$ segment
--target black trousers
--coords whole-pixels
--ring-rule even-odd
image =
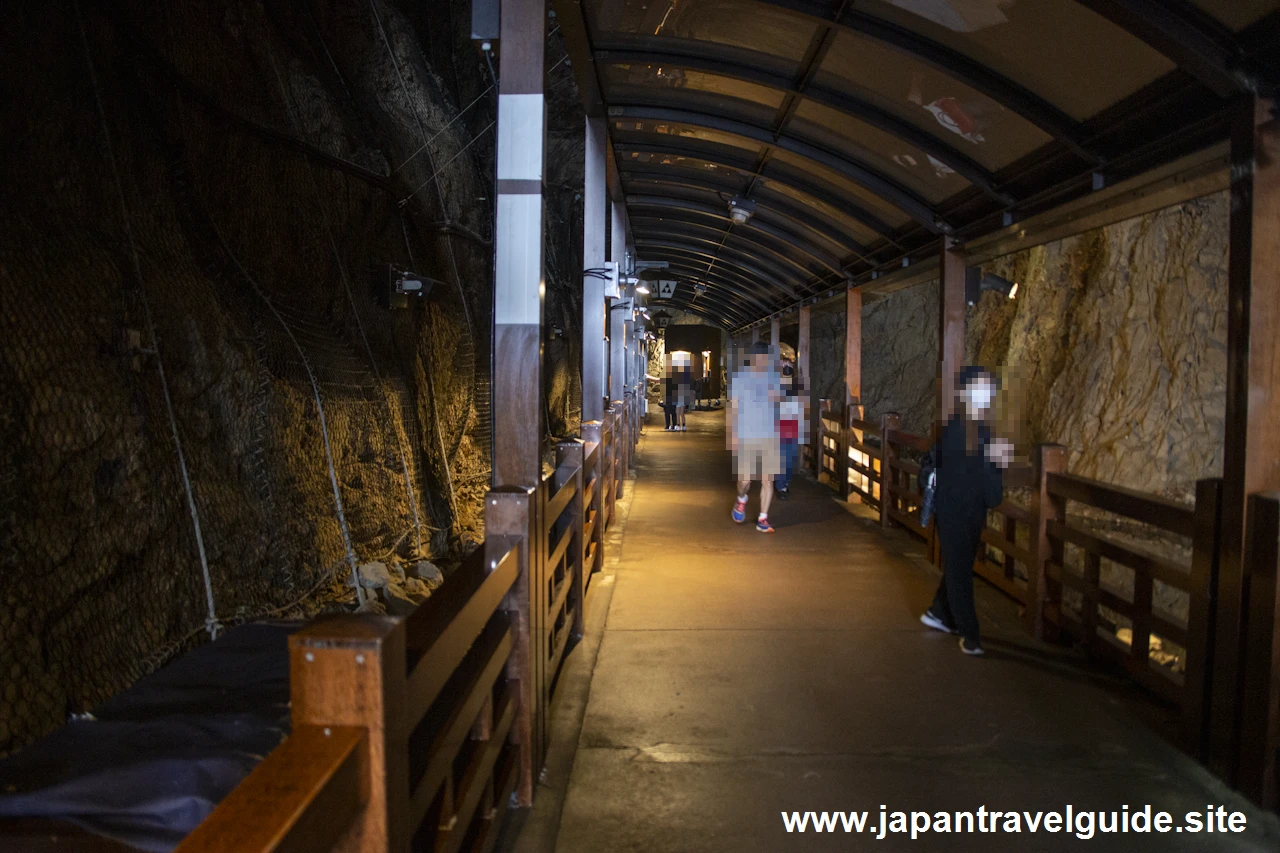
[[[676,425],[676,412],[674,404],[663,404],[664,413],[665,427],[668,429]]]
[[[943,622],[959,631],[962,636],[974,643],[980,642],[978,620],[974,601],[973,568],[985,521],[985,512],[981,514],[968,513],[960,516],[940,512],[937,517],[937,530],[943,567],[943,576],[930,609]]]

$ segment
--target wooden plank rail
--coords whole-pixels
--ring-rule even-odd
[[[1194,528],[1194,508],[1173,501],[1082,477],[1063,473],[1050,476],[1048,486],[1051,494],[1083,503],[1089,506],[1155,526],[1174,533],[1185,535]]]
[[[302,853],[333,848],[350,830],[369,798],[369,778],[367,731],[359,727],[297,726],[281,746],[271,752],[246,780],[234,789],[206,820],[177,847],[178,853],[223,853],[234,850]]]
[[[1055,503],[1047,505],[1042,498],[1032,509],[1032,522],[1044,532],[1035,557],[1043,563],[1041,581],[1046,595],[1041,617],[1069,634],[1089,652],[1120,664],[1136,682],[1182,708],[1182,734],[1184,746],[1195,755],[1203,755],[1206,743],[1205,712],[1209,682],[1205,666],[1211,639],[1211,612],[1218,546],[1217,516],[1220,511],[1220,480],[1206,480],[1198,483],[1194,507],[1067,473],[1042,471],[1041,493]],[[1124,543],[1066,520],[1069,501],[1191,538],[1192,560],[1187,568],[1135,545]],[[1155,583],[1188,596],[1188,616],[1184,623],[1153,606]],[[1180,674],[1157,664],[1151,657],[1153,636],[1183,649],[1184,672]],[[1104,586],[1101,569],[1103,559],[1132,572],[1132,590],[1128,597]],[[1078,548],[1083,558],[1080,575],[1066,570],[1065,547]],[[1079,608],[1067,607],[1063,597],[1066,589],[1079,593]],[[1117,615],[1110,629],[1101,623],[1101,607]],[[1117,635],[1121,626],[1129,629],[1127,642]]]
[[[516,585],[521,562],[521,542],[495,534],[454,572],[442,589],[405,620],[361,614],[320,618],[290,637],[294,732],[247,777],[182,844],[182,851],[408,851],[410,838],[434,837],[433,849],[456,850],[468,836],[492,845],[499,815],[517,782],[519,744],[509,738],[520,698],[508,674],[515,645],[512,621],[501,607]]]

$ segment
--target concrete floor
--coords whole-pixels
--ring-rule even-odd
[[[931,566],[835,501],[827,488],[800,479],[792,501],[776,502],[770,516],[778,532],[770,537],[729,519],[733,490],[720,413],[693,413],[687,433],[668,433],[650,423],[640,452],[632,503],[594,665],[577,748],[567,780],[555,849],[561,853],[618,851],[795,851],[867,848],[878,850],[1032,851],[1070,849],[1189,851],[1280,850],[1275,822],[1247,806],[1142,723],[1102,679],[1060,654],[1034,646],[1003,604],[982,595],[988,654],[983,660],[962,656],[953,638],[926,630],[917,621],[937,582]],[[1096,835],[1086,842],[1060,833],[904,835],[786,833],[781,811],[867,811],[869,826],[878,827],[882,805],[890,811],[1039,810],[1140,808],[1147,804],[1177,816],[1217,803],[1248,814],[1249,829],[1242,834]]]

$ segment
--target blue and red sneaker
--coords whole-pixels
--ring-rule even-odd
[[[760,515],[757,520],[756,529],[758,532],[771,534],[775,532],[765,515]]]
[[[745,520],[746,499],[744,498],[737,501],[732,512],[732,518],[737,523],[743,523]]]

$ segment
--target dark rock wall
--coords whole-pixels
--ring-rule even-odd
[[[489,68],[468,38],[469,5],[458,0],[412,3],[395,0],[197,0],[176,6],[140,0],[20,5],[9,11],[0,44],[0,76],[25,85],[9,90],[0,166],[0,577],[0,753],[21,746],[207,636],[208,596],[223,624],[260,616],[308,613],[353,602],[347,563],[396,553],[448,560],[482,538],[481,496],[487,485],[494,97]],[[564,334],[547,344],[548,432],[562,436],[576,427],[578,336],[580,311],[580,218],[581,119],[567,63],[549,75],[551,130],[547,210],[547,320]],[[378,301],[391,262],[435,280],[430,302],[392,311]],[[548,41],[548,67],[564,56],[555,38]]]

